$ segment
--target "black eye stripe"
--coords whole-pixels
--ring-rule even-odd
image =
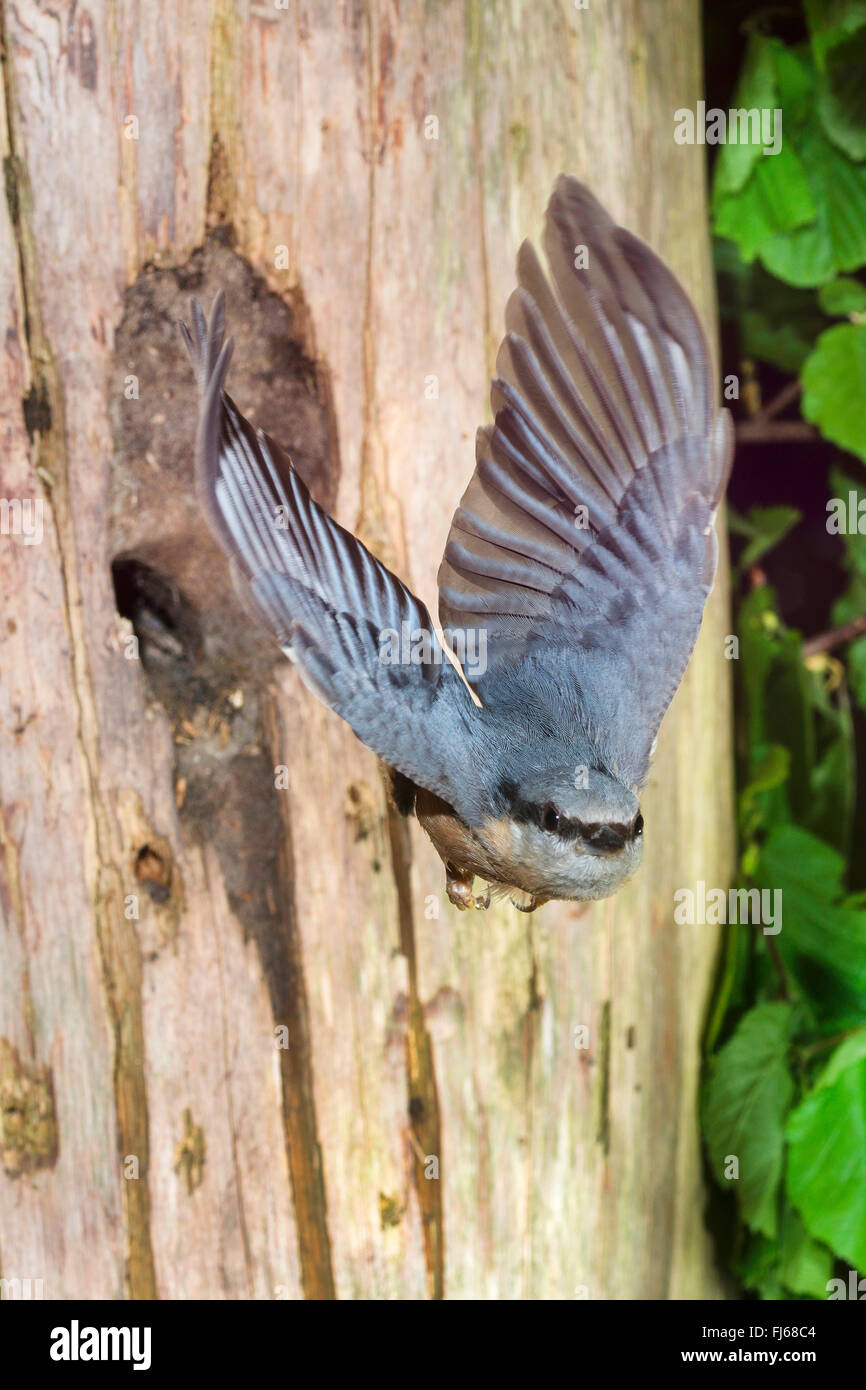
[[[583,839],[591,842],[592,838],[603,827],[563,816],[552,803],[537,804],[523,800],[515,800],[510,809],[511,818],[520,823],[532,824],[564,840]],[[642,813],[638,812],[633,822],[627,824],[616,822],[604,822],[604,829],[627,842],[642,835],[644,824]]]

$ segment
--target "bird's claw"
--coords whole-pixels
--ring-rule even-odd
[[[462,911],[470,909],[485,910],[490,906],[490,894],[489,889],[485,894],[476,896],[472,891],[474,876],[468,876],[447,868],[446,873],[446,892],[451,903]]]
[[[532,913],[549,900],[533,894],[529,896],[529,900],[525,903],[521,903],[512,897],[511,900],[512,905],[519,911],[523,913]]]

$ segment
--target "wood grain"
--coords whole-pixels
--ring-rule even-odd
[[[249,929],[220,831],[192,830],[179,788],[178,722],[155,700],[141,661],[127,660],[112,584],[118,479],[136,473],[128,530],[169,557],[197,551],[192,514],[158,506],[183,477],[157,451],[142,462],[119,452],[114,348],[128,289],[148,271],[182,274],[214,228],[290,308],[298,358],[314,364],[316,400],[326,403],[336,514],[386,557],[429,604],[452,509],[469,476],[519,240],[537,232],[555,174],[572,171],[671,262],[714,329],[702,151],[673,144],[673,111],[699,99],[701,52],[696,1],[483,5],[480,0],[165,4],[17,0],[4,6],[3,151],[7,196],[0,210],[0,495],[44,502],[42,544],[0,535],[0,1042],[0,1123],[4,1095],[31,1098],[30,1158],[18,1172],[9,1127],[0,1172],[0,1275],[43,1279],[48,1297],[368,1298],[711,1297],[721,1294],[705,1230],[696,1105],[700,1032],[717,946],[715,930],[673,924],[673,891],[700,878],[724,885],[732,863],[727,587],[721,574],[693,663],[665,723],[645,803],[647,849],[640,876],[615,900],[588,910],[554,904],[528,920],[506,906],[466,919],[447,904],[440,864],[420,833],[392,823],[375,759],[278,664],[257,665],[243,690],[261,714],[236,817],[276,804],[281,857],[259,886],[270,903],[268,932]],[[145,847],[161,855],[171,898],[135,877]],[[189,404],[188,449],[194,425],[191,376],[174,388]],[[278,1025],[289,1026],[289,1056],[274,1044]],[[276,766],[288,767],[288,786],[274,793]],[[283,972],[276,990],[267,932]]]

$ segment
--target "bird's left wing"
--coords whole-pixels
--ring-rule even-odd
[[[229,559],[238,591],[269,628],[315,694],[346,721],[361,740],[393,768],[444,799],[469,820],[476,814],[477,770],[469,777],[479,713],[462,679],[443,652],[426,607],[352,535],[328,516],[314,501],[284,452],[261,431],[254,431],[222,389],[231,356],[231,340],[224,341],[224,298],[217,296],[208,325],[198,304],[193,302],[192,331],[181,325],[202,395],[196,446],[197,486],[210,523]]]

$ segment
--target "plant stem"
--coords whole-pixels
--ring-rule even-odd
[[[838,628],[819,635],[810,639],[802,645],[803,656],[807,657],[828,651],[866,632],[866,613]]]

